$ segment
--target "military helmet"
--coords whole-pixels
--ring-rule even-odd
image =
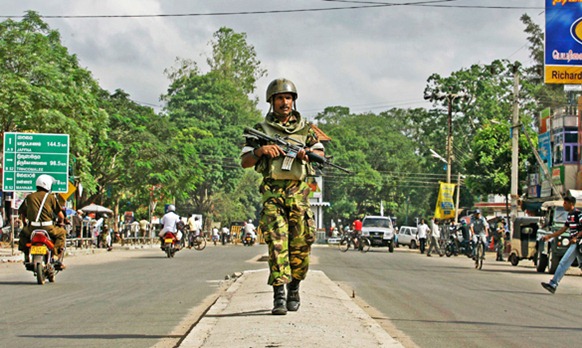
[[[37,178],[36,182],[36,186],[41,188],[47,191],[50,191],[53,184],[55,180],[52,176],[46,174],[42,174]]]
[[[277,94],[285,93],[289,93],[293,95],[293,100],[296,100],[298,96],[296,88],[293,82],[287,79],[283,78],[279,78],[274,80],[268,85],[266,93],[266,99],[268,103],[272,103],[272,97]]]

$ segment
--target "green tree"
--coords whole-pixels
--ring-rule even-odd
[[[528,95],[531,99],[530,106],[536,113],[548,107],[555,108],[564,106],[567,102],[566,98],[567,96],[563,89],[563,86],[559,84],[544,84],[544,53],[545,49],[544,40],[544,31],[525,13],[521,18],[522,23],[526,26],[524,31],[529,35],[527,39],[529,44],[530,57],[533,61],[532,65],[524,69],[524,75],[523,88],[527,91]]]
[[[379,214],[382,201],[387,214],[405,218],[406,211],[402,209],[410,195],[410,190],[415,178],[409,173],[419,173],[421,168],[416,146],[413,141],[404,134],[402,125],[407,121],[408,113],[395,109],[377,115],[372,113],[360,114],[350,114],[349,108],[336,106],[327,108],[316,117],[322,130],[333,139],[330,144],[326,144],[326,153],[333,156],[336,163],[351,169],[355,174],[351,176],[326,170],[324,178],[324,198],[333,204],[329,210],[333,219],[349,220],[364,214]],[[426,202],[423,197],[417,198],[417,206],[425,206]]]
[[[513,79],[515,74],[519,73],[519,64],[498,60],[488,65],[476,65],[454,72],[448,78],[434,74],[429,78],[425,94],[436,95],[443,91],[448,94],[464,91],[470,99],[449,99],[435,100],[435,106],[441,106],[440,113],[445,116],[449,100],[452,100],[454,132],[454,143],[455,164],[458,171],[468,176],[466,183],[473,195],[498,194],[508,195],[510,188],[511,164],[511,147],[509,139],[510,124],[514,102]],[[520,117],[528,132],[532,133],[531,128],[533,111],[526,108],[530,104],[522,103]],[[526,165],[533,162],[531,151],[524,151],[520,159],[520,177],[523,181],[527,173]],[[529,148],[524,136],[520,141],[521,148]],[[524,89],[523,101],[529,99],[526,93]]]
[[[252,93],[256,88],[256,81],[266,75],[266,70],[260,67],[260,62],[257,58],[255,50],[253,46],[247,43],[247,37],[245,33],[236,33],[233,29],[222,27],[213,35],[214,39],[211,43],[213,51],[213,55],[206,60],[212,71],[217,72],[221,78],[232,81],[246,94]]]
[[[202,75],[196,64],[186,60],[179,60],[176,68],[166,71],[171,83],[167,94],[162,97],[167,103],[166,112],[170,120],[181,130],[186,130],[193,135],[187,142],[198,154],[200,162],[191,164],[199,167],[204,179],[186,190],[180,200],[181,205],[191,212],[195,211],[211,216],[215,215],[215,207],[229,205],[240,213],[239,219],[246,219],[247,212],[240,208],[243,202],[226,202],[225,197],[236,197],[235,192],[245,174],[238,160],[242,141],[242,128],[260,121],[260,114],[256,107],[256,101],[250,100],[247,94],[255,90],[254,81],[264,73],[259,67],[253,47],[245,42],[246,34],[238,34],[227,28],[221,28],[214,36],[217,41],[213,42],[213,55],[208,61],[212,71]]]
[[[0,66],[0,120],[3,131],[18,132],[63,133],[70,135],[71,154],[76,158],[76,171],[83,183],[86,192],[96,192],[97,182],[90,172],[92,164],[88,158],[93,138],[105,136],[108,114],[99,108],[99,86],[88,71],[80,67],[75,55],[71,55],[61,43],[59,33],[48,26],[36,12],[29,11],[21,21],[6,20],[0,24],[0,55],[2,59]]]

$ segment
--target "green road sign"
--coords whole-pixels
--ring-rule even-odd
[[[52,176],[56,180],[53,186],[53,192],[67,192],[68,186],[69,138],[68,134],[11,133],[6,132],[4,136],[3,182],[2,191],[13,191],[32,192],[36,191],[36,178],[42,174],[47,174]]]

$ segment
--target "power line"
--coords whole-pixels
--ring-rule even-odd
[[[378,2],[365,2],[353,1],[331,0],[322,0],[328,2],[340,2],[345,3],[364,4],[360,5],[339,7],[295,9],[254,11],[219,12],[197,13],[152,14],[104,15],[46,15],[41,17],[48,19],[86,19],[109,18],[161,18],[184,17],[219,16],[256,15],[265,14],[296,13],[313,12],[366,9],[375,8],[405,6],[430,7],[478,9],[497,9],[512,10],[545,9],[541,7],[507,6],[468,5],[452,5],[440,4],[446,2],[457,1],[455,0],[440,0],[413,2],[392,3]],[[0,18],[23,18],[25,15],[2,15]]]
[[[517,9],[521,10],[536,9],[545,9],[545,7],[533,6],[505,6],[471,5],[457,5],[435,4],[437,3],[459,1],[457,0],[450,0],[446,1],[431,1],[414,3],[396,4],[392,4],[395,6],[410,6],[429,7],[452,8],[456,8],[487,9],[508,9],[513,10]],[[350,3],[359,4],[389,4],[384,2],[360,1],[337,0],[321,0],[328,2]]]

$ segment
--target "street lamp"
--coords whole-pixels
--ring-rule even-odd
[[[448,112],[448,129],[446,149],[447,155],[446,164],[447,162],[447,183],[451,183],[451,175],[452,153],[452,105],[455,100],[459,98],[464,99],[468,98],[468,95],[462,91],[457,93],[447,93],[441,92],[424,95],[424,99],[432,101],[437,100],[447,100]]]

